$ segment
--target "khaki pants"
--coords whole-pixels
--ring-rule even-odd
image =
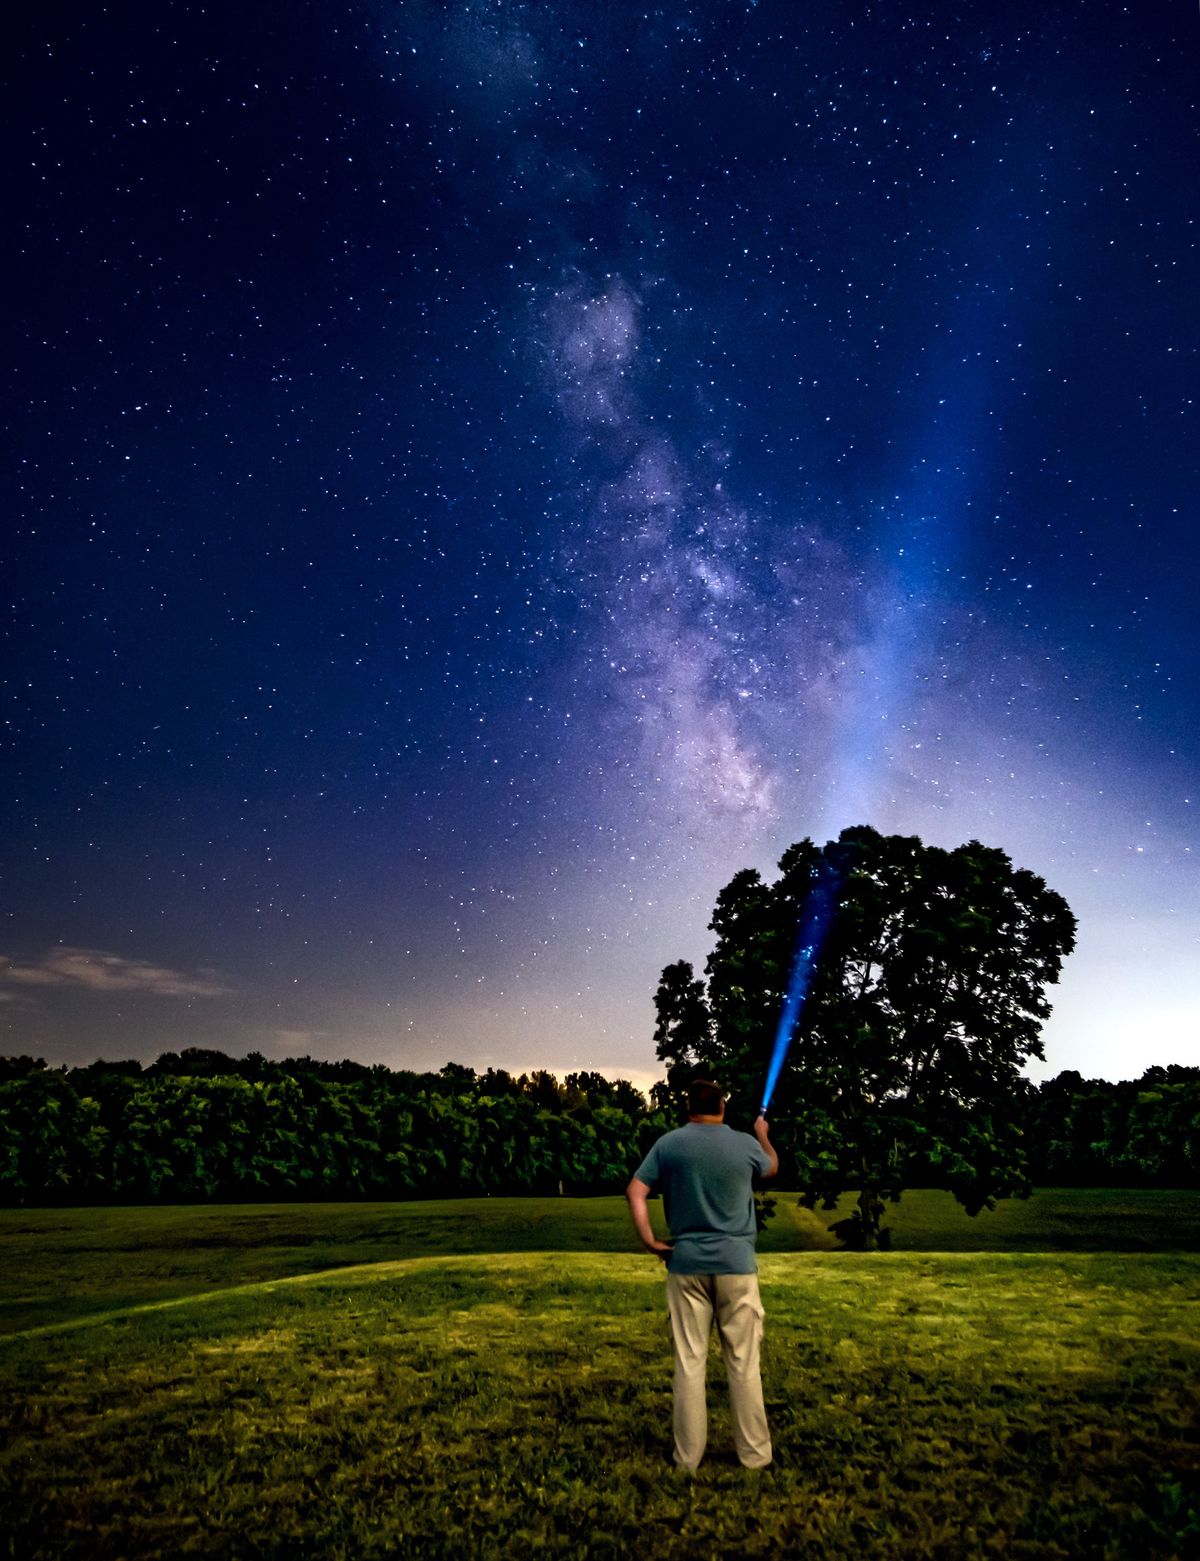
[[[763,1314],[756,1274],[713,1274],[679,1275],[667,1274],[667,1297],[675,1357],[674,1402],[675,1463],[694,1469],[703,1458],[707,1437],[705,1378],[710,1334],[715,1315],[728,1380],[735,1447],[743,1467],[764,1468],[773,1458],[763,1401],[759,1364]]]

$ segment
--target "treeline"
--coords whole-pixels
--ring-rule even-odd
[[[563,1083],[544,1070],[516,1077],[497,1069],[481,1075],[456,1063],[426,1074],[306,1058],[272,1061],[256,1054],[237,1060],[211,1050],[191,1049],[162,1055],[149,1067],[132,1060],[57,1071],[32,1058],[0,1058],[0,1203],[156,1202],[366,1198],[392,1199],[481,1194],[584,1194],[620,1191],[644,1147],[673,1123],[652,1112],[636,1087],[592,1073],[570,1074]]]
[[[1034,1090],[1025,1108],[1023,1122],[1030,1177],[1036,1185],[1200,1188],[1200,1066],[1152,1066],[1137,1081],[1086,1080],[1076,1071],[1063,1072]]]
[[[650,1104],[632,1084],[593,1073],[514,1075],[490,1068],[484,1075],[452,1062],[437,1073],[414,1073],[347,1061],[232,1059],[215,1050],[163,1054],[153,1063],[99,1061],[81,1069],[52,1069],[32,1058],[0,1058],[0,1202],[7,1204],[352,1198],[402,1199],[487,1194],[588,1194],[620,1191],[650,1142],[681,1119],[666,1085],[655,1086]],[[1088,1080],[1068,1071],[1014,1099],[1030,1178],[1035,1185],[1200,1187],[1200,1067],[1152,1067],[1137,1081]],[[780,1185],[797,1186],[788,1122],[773,1129],[782,1157]]]

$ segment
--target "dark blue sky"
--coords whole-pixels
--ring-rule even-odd
[[[590,1067],[653,1077],[651,992],[665,961],[704,958],[714,894],[740,866],[770,867],[790,841],[862,820],[948,845],[976,836],[1046,877],[1080,915],[1081,933],[1047,1035],[1047,1067],[1119,1076],[1198,1054],[1196,491],[1197,16],[1180,5],[691,4],[660,8],[404,1],[387,6],[172,4],[30,8],[8,39],[10,269],[4,594],[0,998],[5,1047],[65,1061],[200,1043],[431,1065]]]

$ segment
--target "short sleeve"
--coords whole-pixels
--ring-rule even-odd
[[[661,1173],[659,1150],[659,1145],[656,1141],[634,1174],[634,1178],[642,1182],[653,1190],[657,1186]]]
[[[752,1163],[756,1173],[760,1176],[766,1176],[770,1172],[772,1163],[771,1158],[756,1138],[752,1140]]]

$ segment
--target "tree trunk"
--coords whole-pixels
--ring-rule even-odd
[[[862,1251],[876,1251],[879,1247],[879,1233],[885,1203],[871,1183],[867,1170],[864,1164],[862,1182],[858,1202],[859,1217],[861,1222]]]

